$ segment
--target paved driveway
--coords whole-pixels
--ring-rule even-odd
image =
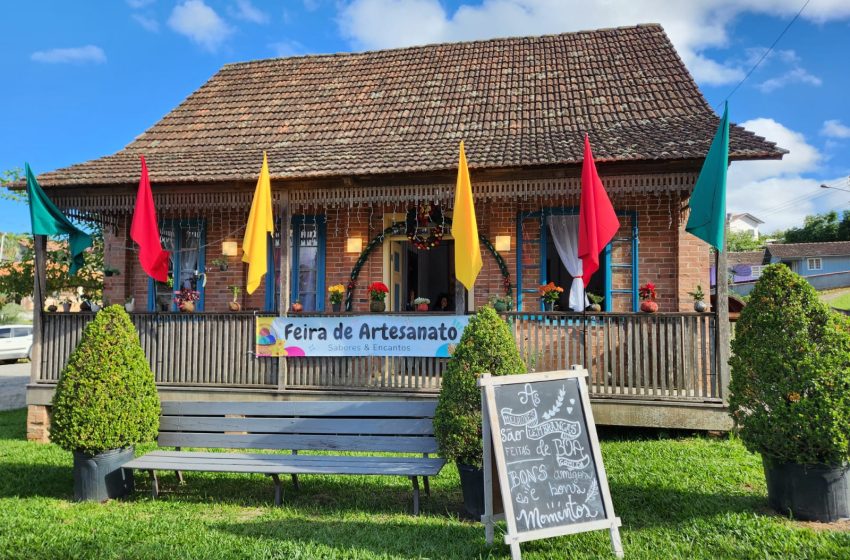
[[[29,362],[22,362],[13,364],[0,364],[0,410],[7,410],[25,407],[25,387],[29,380],[30,370],[30,366]]]

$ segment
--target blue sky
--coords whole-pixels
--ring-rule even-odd
[[[4,32],[0,33],[0,170],[23,166],[27,160],[38,173],[116,152],[189,95],[225,63],[260,58],[369,49],[502,36],[531,35],[652,22],[662,23],[712,105],[721,102],[799,10],[804,0],[690,0],[676,3],[662,0],[482,0],[106,0],[79,2],[29,0],[3,3],[0,12]],[[749,211],[767,222],[765,230],[794,225],[810,212],[850,208],[850,193],[818,189],[821,182],[850,189],[850,109],[846,100],[850,85],[850,0],[813,0],[775,49],[729,101],[732,119],[792,150],[783,162],[734,163],[730,172],[729,211]],[[20,206],[0,200],[0,231],[27,231],[28,219]]]

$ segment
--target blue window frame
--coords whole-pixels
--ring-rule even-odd
[[[639,304],[638,293],[639,281],[638,258],[638,221],[636,212],[617,212],[618,217],[629,219],[632,227],[632,233],[630,238],[617,238],[606,246],[602,254],[600,270],[604,272],[604,292],[603,311],[611,311],[612,293],[623,293],[630,294],[632,299],[632,310],[637,313]],[[556,215],[578,215],[580,209],[573,207],[568,208],[548,208],[534,212],[517,214],[516,227],[517,251],[517,309],[522,310],[524,294],[531,293],[537,294],[537,289],[523,289],[522,279],[523,243],[522,228],[524,219],[535,218],[539,219],[540,229],[540,236],[538,247],[540,258],[539,280],[542,285],[548,282],[546,269],[549,235],[545,220],[545,216]],[[613,243],[627,241],[631,243],[631,258],[629,264],[612,264],[611,253]],[[614,268],[631,268],[631,287],[627,289],[613,289],[612,278],[612,272]],[[541,310],[543,303],[539,303]]]
[[[323,312],[325,308],[326,217],[322,215],[300,215],[292,217],[291,228],[291,245],[290,304],[300,300],[305,312]],[[280,249],[281,243],[280,228],[277,227],[273,241],[269,245],[269,265],[272,269],[266,274],[266,311],[277,311],[280,291]]]
[[[196,311],[204,311],[205,293],[203,278],[205,267],[205,250],[206,240],[205,221],[197,220],[164,221],[160,227],[161,241],[164,249],[171,252],[169,274],[173,281],[173,287],[170,288],[149,278],[148,293],[148,311],[177,311],[176,305],[173,301],[173,292],[184,287],[189,287],[199,292],[200,298],[196,305]]]

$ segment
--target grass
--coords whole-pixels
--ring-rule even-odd
[[[146,477],[138,476],[138,492],[127,500],[98,504],[72,502],[71,456],[55,446],[25,442],[25,411],[0,412],[0,558],[152,559],[156,558],[221,559],[281,559],[510,558],[507,546],[486,547],[482,525],[461,519],[462,502],[456,469],[450,465],[432,483],[432,498],[424,498],[422,517],[409,516],[411,494],[406,478],[303,476],[297,493],[286,480],[283,508],[271,507],[272,484],[265,476],[187,474],[187,485],[177,486],[174,474],[161,477],[166,493],[157,501],[150,500]],[[690,559],[847,558],[850,550],[850,534],[830,527],[796,523],[768,512],[760,460],[734,439],[668,435],[662,438],[657,433],[603,432],[603,451],[617,514],[623,519],[622,535],[627,559],[686,558]],[[526,543],[522,546],[524,559],[611,557],[607,533],[597,532]]]
[[[836,297],[832,298],[827,301],[831,306],[837,308],[837,309],[850,310],[850,292],[846,292]]]

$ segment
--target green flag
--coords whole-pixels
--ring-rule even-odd
[[[705,160],[690,200],[690,215],[686,226],[686,230],[715,247],[719,252],[723,248],[725,232],[726,202],[726,188],[729,146],[728,101],[724,107],[724,113]]]
[[[27,162],[25,166],[27,182],[27,188],[33,235],[55,235],[68,234],[71,257],[70,274],[73,275],[84,265],[83,252],[93,244],[90,236],[72,224],[44,193]]]

